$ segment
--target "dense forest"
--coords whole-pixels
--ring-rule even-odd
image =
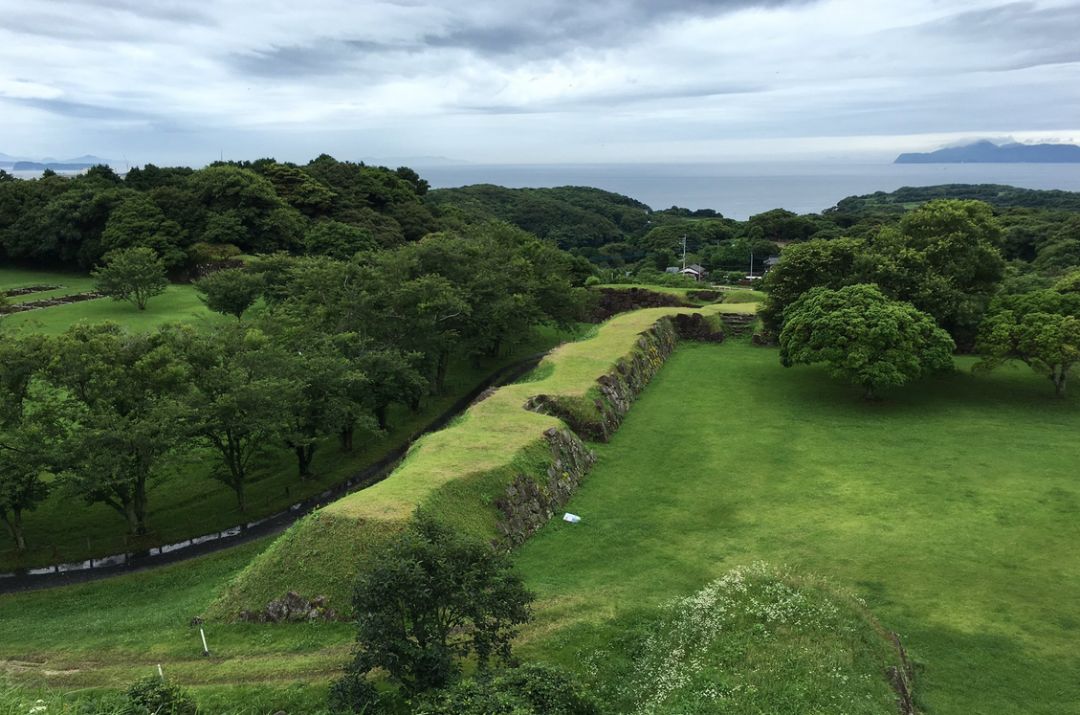
[[[897,223],[906,211],[926,201],[944,198],[979,200],[991,205],[1003,229],[1001,251],[1018,272],[1056,273],[1080,262],[1080,194],[989,185],[951,185],[915,188],[848,198],[820,214],[799,215],[779,208],[736,222],[713,210],[653,209],[632,198],[594,188],[512,189],[490,185],[433,190],[413,169],[366,166],[323,155],[302,166],[265,159],[248,162],[219,162],[202,169],[141,167],[122,177],[102,165],[74,178],[47,172],[39,180],[19,181],[0,171],[0,258],[13,262],[90,269],[110,250],[140,246],[154,248],[174,278],[192,275],[195,267],[245,254],[285,253],[350,258],[359,252],[398,247],[439,231],[457,232],[493,220],[509,223],[590,262],[609,281],[639,274],[644,281],[681,262],[682,239],[685,235],[688,261],[702,265],[717,278],[735,279],[749,271],[753,254],[757,274],[765,258],[778,255],[782,246],[815,238],[866,237]]]

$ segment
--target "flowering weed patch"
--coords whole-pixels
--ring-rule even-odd
[[[885,668],[897,658],[880,628],[857,600],[831,589],[824,581],[791,575],[759,562],[732,570],[694,594],[663,605],[656,614],[629,618],[621,638],[584,658],[591,684],[617,712],[649,715],[755,713],[823,713],[852,715],[894,713],[897,701],[884,676]]]

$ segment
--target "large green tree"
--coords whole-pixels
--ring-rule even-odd
[[[1071,291],[1074,281],[1066,280],[1058,285],[1066,291],[1045,290],[1003,298],[998,307],[981,325],[977,348],[984,358],[977,366],[981,369],[991,369],[1009,360],[1021,361],[1051,381],[1057,396],[1065,395],[1068,375],[1080,360],[1080,295]]]
[[[146,247],[135,247],[113,251],[105,255],[103,265],[93,270],[94,286],[96,291],[117,301],[131,302],[141,311],[145,310],[149,299],[164,292],[169,285],[164,264],[153,249]]]
[[[246,492],[253,458],[281,440],[289,429],[289,406],[300,398],[302,386],[282,368],[287,359],[265,333],[240,323],[232,323],[204,333],[178,335],[180,350],[191,369],[190,383],[193,389],[187,396],[185,409],[192,433],[219,453],[221,461],[210,475],[234,491],[240,511],[246,510]]]
[[[124,518],[132,535],[146,534],[150,486],[165,477],[164,458],[186,444],[188,439],[187,412],[183,407],[183,396],[188,392],[192,371],[175,349],[167,328],[151,333],[129,333],[114,323],[77,325],[58,337],[52,345],[52,355],[45,374],[49,380],[66,391],[80,402],[78,426],[64,445],[64,483],[89,503],[104,503]]]
[[[825,363],[830,373],[860,386],[867,400],[876,397],[880,390],[901,385],[930,373],[951,368],[954,343],[947,333],[937,326],[931,317],[906,303],[889,299],[875,285],[857,284],[838,289],[813,288],[788,308],[780,338],[780,356],[783,365]]]
[[[168,218],[147,194],[138,193],[127,197],[111,211],[101,237],[101,249],[106,252],[136,247],[150,248],[161,258],[166,268],[177,268],[186,261],[185,244],[185,234],[179,224]]]

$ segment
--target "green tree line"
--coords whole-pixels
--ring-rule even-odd
[[[344,451],[354,448],[354,436],[388,429],[388,407],[399,403],[417,409],[423,394],[442,392],[448,364],[455,355],[476,358],[497,355],[528,338],[533,327],[542,323],[568,326],[581,320],[588,305],[583,273],[576,261],[552,246],[506,224],[485,224],[461,233],[448,232],[386,250],[361,253],[351,260],[270,254],[243,268],[228,268],[211,274],[197,284],[209,307],[236,318],[205,329],[170,324],[151,332],[132,333],[115,324],[79,324],[57,337],[0,331],[0,518],[18,550],[27,547],[22,518],[53,492],[108,506],[123,518],[131,535],[146,534],[148,506],[155,484],[170,474],[169,464],[196,447],[218,456],[212,476],[233,491],[242,512],[254,458],[272,447],[287,447],[295,456],[298,479],[309,479],[315,451],[335,437]]]

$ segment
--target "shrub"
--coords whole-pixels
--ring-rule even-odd
[[[529,604],[532,598],[519,577],[512,573],[510,560],[483,542],[469,540],[421,514],[412,526],[370,557],[358,577],[354,595],[354,608],[358,616],[358,652],[348,674],[360,677],[376,667],[386,669],[391,680],[411,695],[447,685],[460,671],[460,660],[474,654],[481,673],[493,658],[509,663],[515,628],[530,618]]]
[[[466,680],[430,698],[417,708],[418,715],[598,715],[601,711],[599,704],[590,696],[565,672],[548,666],[533,664],[501,672],[493,677]]]
[[[597,276],[593,275],[585,279],[584,285],[587,287],[591,287],[596,286],[601,284],[601,279]]]
[[[126,692],[127,705],[124,711],[125,715],[195,715],[198,709],[189,694],[181,687],[172,685],[157,677],[151,676],[138,681],[131,685]]]
[[[364,715],[373,715],[381,711],[382,705],[380,696],[376,689],[367,678],[365,673],[355,669],[348,672],[341,678],[331,685],[328,702],[331,713],[352,713]]]

